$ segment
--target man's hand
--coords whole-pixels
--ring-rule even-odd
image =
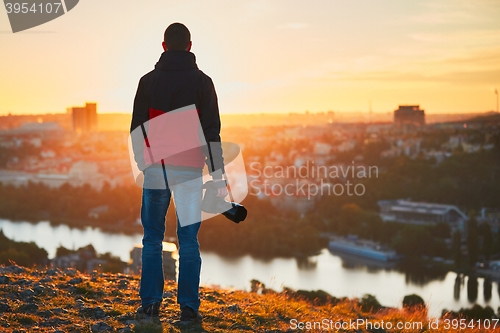
[[[227,196],[228,195],[228,191],[227,187],[220,187],[222,188],[218,188],[217,197],[223,197],[223,198]],[[223,180],[219,180],[215,181],[214,179],[214,183],[223,182],[225,181]]]

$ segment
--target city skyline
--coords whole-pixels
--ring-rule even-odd
[[[496,19],[500,13],[500,4],[495,1],[425,1],[416,3],[372,2],[364,0],[349,3],[320,1],[312,5],[298,2],[291,6],[281,1],[269,3],[265,1],[229,3],[217,1],[209,4],[198,1],[180,4],[152,1],[146,6],[140,3],[113,0],[103,3],[81,3],[65,16],[24,32],[11,34],[6,11],[0,11],[0,38],[4,50],[0,64],[0,115],[62,113],[68,105],[85,101],[97,101],[104,112],[130,112],[139,77],[152,69],[160,55],[163,31],[169,23],[176,21],[184,22],[192,32],[193,48],[200,68],[213,78],[219,97],[221,113],[271,113],[337,111],[391,112],[400,104],[420,104],[428,114],[485,112],[496,110],[495,88],[500,87],[500,22]]]

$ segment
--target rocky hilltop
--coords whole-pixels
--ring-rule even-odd
[[[321,331],[346,332],[452,332],[457,330],[446,330],[441,321],[438,326],[431,327],[425,308],[415,309],[391,309],[380,307],[377,301],[338,299],[321,292],[296,292],[288,289],[279,293],[267,289],[256,281],[252,282],[252,292],[203,287],[201,291],[202,304],[200,311],[204,316],[203,324],[197,326],[179,327],[175,324],[178,314],[178,307],[176,303],[176,285],[174,281],[166,282],[163,307],[159,319],[137,319],[134,312],[140,304],[138,293],[139,276],[101,273],[84,274],[72,269],[61,270],[57,269],[37,270],[14,265],[6,267],[0,266],[0,332],[175,332],[291,332],[304,331],[317,332]],[[396,329],[397,322],[414,324],[414,328]],[[480,332],[479,328],[468,328],[460,332]],[[498,330],[488,329],[493,332]]]

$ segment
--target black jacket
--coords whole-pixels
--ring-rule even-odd
[[[153,71],[146,74],[140,80],[135,98],[130,133],[140,126],[145,137],[141,138],[141,142],[134,142],[134,136],[132,135],[135,159],[141,171],[148,167],[144,162],[143,155],[144,139],[147,135],[147,131],[142,125],[151,119],[151,110],[167,112],[195,104],[205,139],[210,147],[203,147],[203,152],[206,157],[206,162],[209,171],[214,179],[220,179],[224,170],[220,134],[221,125],[216,92],[211,78],[198,69],[194,53],[186,51],[168,50],[162,54]]]

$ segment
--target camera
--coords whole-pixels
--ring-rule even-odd
[[[223,198],[217,196],[218,189],[226,186],[226,181],[217,182],[211,181],[207,181],[203,186],[204,189],[206,189],[205,194],[203,198],[201,207],[204,212],[213,214],[217,214],[221,213],[230,220],[235,223],[239,223],[245,220],[247,213],[247,209],[242,205],[238,203],[234,202],[228,202]]]

